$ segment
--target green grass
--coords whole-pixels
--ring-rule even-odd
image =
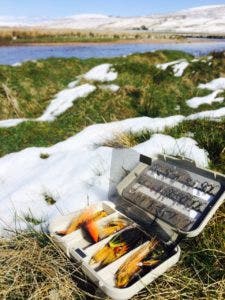
[[[49,146],[64,140],[80,131],[87,126],[92,124],[125,119],[131,117],[146,116],[155,117],[159,116],[164,117],[177,114],[186,115],[208,109],[216,109],[221,107],[225,104],[202,105],[197,109],[192,109],[186,105],[185,100],[195,96],[205,95],[211,92],[197,89],[197,85],[201,82],[205,82],[224,75],[225,63],[225,56],[216,54],[211,67],[201,62],[192,63],[182,77],[174,77],[171,69],[163,71],[156,68],[154,64],[184,58],[191,60],[193,56],[177,51],[156,51],[155,53],[137,54],[122,58],[80,60],[72,58],[68,59],[52,58],[45,60],[41,60],[36,63],[30,62],[25,63],[20,67],[0,66],[0,88],[4,83],[10,90],[18,104],[21,117],[34,118],[40,116],[56,93],[63,89],[79,75],[84,73],[94,66],[104,62],[112,62],[119,75],[116,82],[121,88],[119,92],[113,94],[108,91],[97,90],[87,98],[78,100],[74,106],[52,122],[39,123],[30,121],[11,128],[0,128],[0,156],[32,146]],[[0,89],[0,98],[3,104],[0,108],[0,119],[17,117],[16,113],[7,103],[7,98],[4,91]],[[204,144],[205,148],[209,151],[214,165],[221,165],[224,161],[219,154],[215,155],[210,147]],[[201,137],[205,135],[200,122],[198,127],[191,125],[199,122],[190,122],[190,130],[196,128],[195,138],[201,142]],[[213,133],[222,125],[211,121],[209,126]],[[219,144],[221,149],[224,145],[220,138]]]
[[[121,87],[119,92],[113,94],[107,91],[97,90],[87,98],[76,101],[73,107],[52,122],[37,123],[30,121],[11,128],[0,128],[0,156],[32,146],[49,146],[67,139],[80,131],[88,125],[140,116],[163,117],[178,114],[186,115],[208,109],[217,109],[225,104],[217,104],[200,106],[197,110],[191,109],[185,104],[185,100],[195,96],[206,95],[209,91],[197,90],[197,85],[221,76],[225,76],[225,59],[223,55],[214,55],[213,63],[211,67],[201,62],[191,64],[181,78],[174,77],[170,68],[166,71],[160,71],[153,65],[160,63],[186,57],[189,61],[193,56],[177,51],[158,51],[154,53],[136,54],[123,58],[78,60],[78,59],[61,59],[53,58],[36,62],[38,63],[27,62],[20,67],[0,66],[0,119],[20,117],[39,117],[56,93],[63,89],[79,75],[85,72],[94,66],[104,62],[112,62],[120,75],[116,81]],[[68,260],[64,255],[45,234],[30,231],[26,233],[16,232],[13,239],[0,239],[0,263],[2,267],[0,273],[0,299],[47,299],[52,295],[61,299],[81,299],[94,298],[96,294],[96,289],[84,276],[78,266]],[[193,238],[187,239],[181,243],[182,253],[179,263],[144,290],[133,300],[155,299],[159,300],[170,299],[182,299],[221,300],[225,298],[224,249],[224,228],[225,206],[223,205],[200,236]],[[192,134],[200,146],[208,151],[211,162],[210,168],[225,172],[225,121],[217,122],[206,120],[186,121],[171,129],[166,129],[164,133],[178,138]],[[135,134],[122,135],[114,140],[106,141],[105,145],[116,147],[130,147],[147,140],[152,136],[151,132],[146,131]],[[40,225],[43,220],[35,219],[30,213],[23,217],[31,225]],[[56,200],[46,192],[43,196],[46,202],[50,205],[54,204]],[[10,104],[7,95],[18,104],[19,110]],[[43,159],[48,159],[48,151],[44,151],[39,155]],[[85,278],[84,282],[79,282],[78,278]],[[6,85],[8,89],[2,88]]]
[[[166,133],[176,138],[179,138],[184,136],[191,132],[193,133],[193,137],[198,143],[200,147],[205,149],[208,151],[211,162],[211,168],[221,172],[225,173],[225,150],[224,152],[225,146],[225,120],[218,123],[216,122],[205,120],[197,120],[193,122],[187,121],[182,123],[178,126],[174,128],[166,130]]]
[[[28,228],[30,226],[34,226],[42,224],[44,221],[43,219],[39,219],[33,216],[34,215],[30,212],[28,213],[25,215],[24,214],[24,219],[27,224],[28,224]]]

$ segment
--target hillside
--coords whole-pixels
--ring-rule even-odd
[[[34,26],[48,29],[52,28],[57,29],[73,29],[82,30],[86,29],[93,30],[102,30],[121,31],[143,29],[148,30],[151,32],[160,32],[185,33],[224,34],[225,32],[225,5],[213,5],[209,6],[205,6],[179,11],[174,13],[159,15],[154,15],[135,17],[118,17],[93,14],[76,15],[68,17],[50,20],[39,19],[31,20],[25,18],[17,19],[12,17],[8,18],[4,17],[5,16],[0,17],[0,26],[7,26],[16,27],[25,26],[32,27]]]

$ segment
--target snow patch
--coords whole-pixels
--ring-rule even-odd
[[[188,63],[187,60],[183,59],[179,59],[181,60],[178,60],[162,64],[157,64],[156,67],[162,70],[166,70],[170,65],[172,67],[174,74],[174,76],[179,77],[181,77],[183,74],[185,70],[189,65],[189,61]]]
[[[73,81],[68,84],[68,88],[73,88],[77,86],[79,84],[80,80],[78,79],[74,81]]]
[[[212,56],[208,56],[204,58],[199,57],[201,58],[196,58],[190,61],[193,62],[201,62],[206,63],[210,61],[210,59],[211,61],[213,57]]]
[[[82,77],[87,80],[88,80],[104,82],[112,81],[116,79],[118,75],[118,73],[112,70],[112,64],[109,64],[105,63],[107,64],[102,64],[93,68]]]
[[[218,121],[222,119],[220,118],[225,118],[225,108],[219,108],[221,109],[214,110],[210,110],[197,113],[190,115],[186,117],[186,120],[190,120],[203,119],[218,120]]]
[[[198,166],[204,167],[208,166],[209,161],[208,154],[205,150],[198,147],[197,142],[193,139],[188,137],[184,137],[177,139],[167,135],[161,134],[154,134],[149,140],[145,142],[134,147],[135,150],[147,156],[155,156],[160,153],[177,156],[183,156],[190,159],[194,160]]]
[[[35,147],[26,149],[17,153],[13,153],[0,158],[0,178],[1,194],[0,205],[1,209],[0,214],[0,234],[4,233],[3,227],[13,228],[17,224],[20,228],[24,228],[25,224],[22,218],[27,214],[31,214],[38,219],[43,219],[47,221],[56,215],[59,211],[66,213],[84,207],[87,203],[87,197],[92,202],[107,200],[110,180],[110,173],[112,154],[112,148],[100,146],[110,138],[114,138],[116,134],[126,132],[138,132],[146,129],[155,132],[161,131],[168,127],[174,126],[183,121],[184,117],[180,116],[153,119],[148,117],[128,119],[107,124],[91,125],[76,135],[51,147],[45,148],[39,148]],[[198,147],[197,143],[193,140],[189,138],[182,138],[177,140],[171,137],[160,134],[155,134],[146,142],[136,146],[132,149],[147,155],[155,155],[160,153],[173,154],[183,154],[190,159],[194,159],[199,166],[207,166],[208,162],[208,157],[206,152]],[[57,203],[54,205],[49,205],[45,200],[45,195],[52,196]],[[41,159],[41,153],[49,153],[48,159]],[[15,223],[14,216],[15,211],[20,218]],[[120,180],[119,176],[115,179]]]
[[[225,97],[218,97],[217,99],[217,95],[224,91],[221,90],[218,90],[206,96],[202,97],[195,97],[186,101],[187,105],[192,108],[198,108],[200,105],[205,104],[212,104],[214,102],[223,102],[224,98]]]
[[[172,66],[174,72],[174,76],[179,77],[181,77],[183,74],[185,70],[189,65],[189,62],[185,61],[178,63]]]
[[[108,90],[113,92],[117,92],[120,88],[119,86],[114,84],[109,84],[111,85],[104,85],[98,86],[103,90]]]
[[[68,109],[73,106],[73,102],[78,99],[84,97],[86,97],[94,91],[95,91],[96,87],[92,85],[88,84],[84,84],[82,85],[74,88],[66,89],[62,91],[57,94],[55,99],[51,101],[51,102],[46,110],[41,117],[38,118],[37,121],[51,121],[55,120],[55,118],[63,113]]]
[[[25,121],[28,121],[28,119],[20,118],[22,119],[12,119],[4,120],[0,120],[0,128],[7,128],[16,126],[21,123]]]
[[[221,78],[223,77],[215,79],[208,83],[204,84],[199,84],[198,88],[204,89],[208,89],[213,91],[220,90],[225,90],[225,78]]]
[[[162,70],[166,70],[169,66],[172,66],[176,64],[180,63],[184,61],[183,59],[179,59],[181,60],[176,60],[174,61],[161,64],[157,64],[156,67]]]

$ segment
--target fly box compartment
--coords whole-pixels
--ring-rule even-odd
[[[205,169],[196,167],[191,161],[165,156],[159,156],[153,159],[141,155],[139,164],[117,186],[117,195],[112,202],[108,201],[101,202],[74,213],[58,217],[50,223],[49,231],[56,243],[66,252],[68,256],[80,262],[85,273],[104,293],[114,299],[129,299],[179,261],[180,253],[179,243],[183,237],[193,237],[200,233],[217,209],[222,204],[225,194],[225,176]]]

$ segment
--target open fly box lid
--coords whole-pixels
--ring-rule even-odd
[[[183,237],[193,237],[199,234],[204,228],[223,201],[225,197],[225,176],[221,174],[205,169],[197,167],[194,162],[182,157],[178,158],[160,155],[154,158],[152,158],[141,155],[139,164],[121,181],[117,187],[120,198],[117,205],[138,223],[145,227],[147,231],[154,232],[163,241],[174,246],[178,244]]]

